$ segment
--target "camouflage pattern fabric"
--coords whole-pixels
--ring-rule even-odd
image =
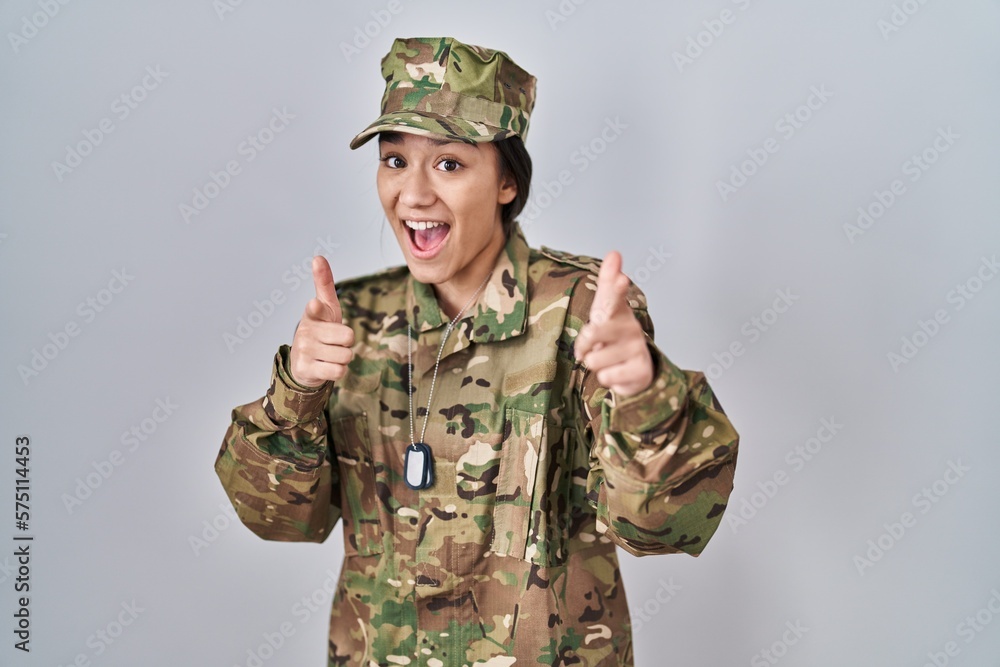
[[[386,85],[381,104],[381,116],[350,141],[350,149],[356,149],[380,131],[399,131],[439,138],[444,137],[468,143],[500,140],[516,134],[526,141],[530,116],[535,100],[536,78],[518,66],[502,51],[466,44],[449,37],[396,39],[381,64]]]
[[[615,546],[637,555],[682,553],[699,556],[721,521],[733,483],[739,438],[702,373],[678,369],[655,345],[645,295],[633,283],[625,296],[648,336],[656,370],[652,386],[633,396],[618,398],[573,357],[573,339],[589,317],[600,260],[528,245],[516,222],[483,293],[449,338],[441,360],[426,437],[435,457],[435,485],[414,491],[402,481],[404,448],[409,444],[408,391],[413,390],[420,431],[436,355],[447,320],[429,285],[414,281],[405,265],[336,284],[345,320],[356,332],[355,356],[344,379],[312,390],[294,383],[288,371],[288,345],[282,345],[274,358],[270,388],[264,397],[236,408],[214,467],[242,522],[263,539],[323,542],[342,518],[345,554],[330,616],[328,665],[497,666],[521,665],[632,666],[631,624]],[[407,320],[413,324],[414,369],[407,368]]]

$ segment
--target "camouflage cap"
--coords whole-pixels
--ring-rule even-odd
[[[526,139],[530,114],[534,106],[536,78],[521,68],[504,52],[464,43],[450,37],[397,39],[382,61],[382,74],[387,83],[381,105],[382,115],[350,141],[350,149],[356,149],[381,131],[395,131],[427,136],[440,136],[469,143],[497,141],[514,135]]]

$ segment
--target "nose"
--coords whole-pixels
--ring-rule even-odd
[[[402,205],[413,210],[429,206],[433,204],[436,198],[436,194],[430,178],[422,167],[417,166],[405,169],[400,185],[399,200]]]

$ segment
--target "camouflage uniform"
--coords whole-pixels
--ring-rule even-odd
[[[589,317],[600,260],[528,245],[516,222],[483,293],[451,334],[441,360],[426,435],[435,457],[435,485],[423,491],[409,489],[402,478],[404,450],[409,443],[408,391],[415,387],[416,429],[419,434],[438,347],[447,322],[430,285],[414,281],[405,265],[336,284],[345,322],[355,331],[355,355],[343,380],[313,389],[295,384],[288,371],[288,345],[281,346],[274,359],[270,388],[264,397],[235,408],[215,468],[242,522],[265,540],[323,542],[342,517],[345,555],[332,605],[329,634],[329,665],[497,666],[520,665],[632,666],[631,625],[615,545],[635,555],[681,553],[699,556],[720,523],[733,483],[739,438],[701,372],[680,370],[655,345],[645,295],[632,283],[625,296],[646,333],[656,372],[651,386],[634,396],[618,398],[573,356],[573,340]],[[413,324],[414,369],[407,368],[407,321]]]

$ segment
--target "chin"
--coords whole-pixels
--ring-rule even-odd
[[[446,281],[443,268],[433,267],[428,267],[417,262],[418,261],[408,259],[407,264],[410,272],[414,279],[422,283],[436,285]]]

